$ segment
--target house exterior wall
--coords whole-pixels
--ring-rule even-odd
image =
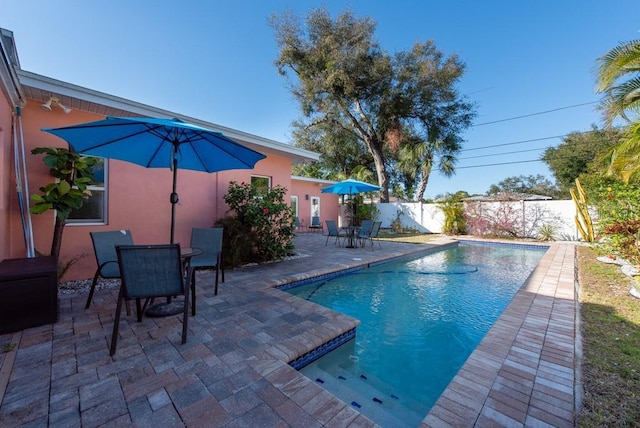
[[[335,194],[325,194],[321,193],[321,189],[327,186],[328,184],[311,181],[291,179],[291,187],[289,195],[294,195],[298,197],[298,216],[303,226],[309,226],[311,223],[311,202],[314,197],[320,198],[320,220],[324,226],[326,220],[337,220],[339,209],[339,197]]]
[[[168,168],[148,169],[138,165],[116,160],[109,160],[107,173],[108,191],[108,221],[106,225],[80,225],[68,224],[64,231],[60,259],[61,264],[80,257],[70,268],[63,279],[81,279],[93,277],[96,267],[89,231],[130,229],[136,244],[168,243],[170,236],[171,205],[169,200],[172,184],[172,173]],[[223,199],[230,181],[249,182],[252,175],[269,176],[273,187],[280,184],[292,192],[291,172],[291,158],[271,154],[259,162],[253,170],[235,170],[209,174],[196,171],[178,170],[177,189],[180,201],[176,206],[175,223],[175,241],[185,246],[189,244],[192,227],[209,227],[229,211]],[[56,109],[49,111],[42,110],[38,102],[30,101],[22,110],[30,193],[38,193],[38,188],[52,181],[41,155],[30,155],[31,149],[44,146],[68,147],[62,139],[40,130],[46,127],[58,127],[104,119],[103,116],[76,110],[67,115]],[[11,114],[10,110],[1,113],[3,143],[0,158],[2,162],[2,199],[0,203],[0,226],[6,232],[2,240],[2,258],[26,256],[21,221],[15,196],[7,182],[14,182],[12,170],[13,163],[10,146]],[[50,211],[39,215],[32,215],[35,248],[45,254],[49,253],[53,235],[54,213]],[[322,209],[329,209],[331,204],[327,203]],[[319,188],[316,184],[315,194],[319,194]]]
[[[15,181],[12,174],[13,164],[12,135],[12,107],[4,93],[0,90],[0,237],[0,259],[8,258],[11,254],[10,251],[12,235],[11,230],[10,217],[12,196],[15,199]],[[22,250],[24,254],[24,244],[23,243]]]

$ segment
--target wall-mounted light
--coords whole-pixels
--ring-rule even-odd
[[[46,103],[41,104],[41,107],[43,110],[50,111],[52,110],[52,106],[57,106],[62,109],[62,110],[65,114],[69,114],[71,112],[71,108],[69,108],[65,106],[60,102],[58,98],[52,96],[49,99]]]
[[[309,194],[305,194],[305,200],[309,200]]]

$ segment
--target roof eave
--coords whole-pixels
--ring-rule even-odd
[[[316,161],[320,159],[320,154],[269,139],[188,116],[133,101],[58,80],[23,70],[18,70],[17,75],[22,86],[27,86],[61,96],[66,96],[78,101],[78,103],[74,103],[69,107],[83,109],[83,102],[86,110],[87,103],[98,105],[119,111],[124,111],[136,115],[160,118],[176,118],[221,132],[232,139],[239,140],[256,150],[263,153],[280,155],[291,159],[295,163],[305,161]]]

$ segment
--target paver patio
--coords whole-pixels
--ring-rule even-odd
[[[305,257],[270,264],[229,270],[217,296],[213,296],[212,273],[199,273],[197,284],[198,305],[196,317],[190,317],[188,344],[180,345],[180,317],[148,318],[137,324],[135,315],[122,317],[117,354],[111,359],[108,350],[118,290],[98,290],[90,309],[84,310],[86,294],[60,295],[59,322],[0,336],[0,344],[16,343],[16,349],[0,354],[0,419],[2,426],[244,426],[367,427],[375,424],[292,368],[287,363],[357,326],[358,321],[272,288],[277,285],[423,250],[450,242],[445,237],[424,245],[383,242],[381,250],[338,248],[319,234],[303,233],[296,238],[297,251]],[[575,317],[574,248],[569,244],[553,244],[541,263],[423,421],[423,426],[573,426],[574,416]]]

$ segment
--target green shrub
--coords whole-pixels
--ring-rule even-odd
[[[216,222],[216,226],[225,227],[224,238],[226,263],[232,266],[236,266],[243,263],[280,260],[294,252],[293,239],[295,235],[294,216],[289,206],[285,201],[286,189],[280,185],[265,191],[259,191],[246,183],[229,182],[228,193],[223,197],[229,208],[230,215]]]
[[[465,217],[465,209],[464,204],[460,197],[456,194],[453,195],[449,194],[445,198],[439,205],[440,210],[444,213],[445,218],[442,230],[444,234],[463,234],[467,233],[467,217]]]

